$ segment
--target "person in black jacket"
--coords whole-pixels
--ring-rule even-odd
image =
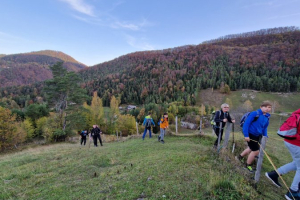
[[[94,146],[96,147],[98,146],[97,143],[97,139],[99,139],[100,145],[103,146],[100,134],[102,133],[99,127],[97,126],[99,125],[93,125],[93,129],[91,130],[91,134],[93,137],[94,142]]]
[[[84,142],[84,146],[86,143],[86,136],[88,135],[87,130],[84,130],[80,133],[81,137],[81,146]]]
[[[220,141],[222,140],[223,132],[225,126],[227,121],[231,123],[235,123],[235,120],[231,118],[231,117],[228,111],[229,111],[229,105],[225,103],[221,105],[221,110],[217,111],[216,111],[215,115],[214,120],[216,123],[213,128],[214,128],[214,133],[215,131],[216,136],[219,137],[219,133],[220,135]],[[219,138],[217,138],[214,144],[214,147],[217,148],[218,143],[218,139]],[[221,132],[220,130],[221,127]]]

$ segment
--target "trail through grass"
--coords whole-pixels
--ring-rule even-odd
[[[144,141],[140,138],[128,140],[124,142],[104,143],[104,147],[91,147],[65,143],[51,145],[25,150],[21,152],[5,154],[0,156],[0,182],[0,199],[282,199],[285,189],[278,189],[274,187],[263,176],[256,190],[251,179],[253,175],[244,170],[231,153],[219,155],[211,148],[215,138],[208,136],[202,137],[166,137],[165,144],[159,143],[155,137],[151,139],[147,138]],[[282,162],[282,153],[288,154],[280,141],[276,141],[276,147],[267,145],[267,150],[278,165],[289,160],[288,157]],[[244,148],[244,143],[240,140],[237,144],[236,154]],[[264,170],[271,170],[271,165],[264,159]],[[290,183],[292,175],[283,177]],[[280,154],[278,153],[276,148],[280,148]]]

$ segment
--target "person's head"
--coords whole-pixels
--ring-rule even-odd
[[[166,118],[168,117],[168,113],[164,113],[163,115],[165,119]]]
[[[151,112],[148,112],[148,115],[151,116]]]
[[[272,104],[268,101],[263,101],[260,107],[260,109],[261,109],[263,113],[269,113],[270,112],[272,108]]]
[[[223,103],[221,106],[222,111],[224,112],[228,112],[229,110],[229,105],[227,103]]]
[[[93,125],[93,128],[96,128],[96,125]]]

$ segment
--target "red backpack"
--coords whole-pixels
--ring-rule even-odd
[[[299,125],[300,115],[298,114],[293,113],[280,127],[277,133],[280,136],[286,139],[294,140],[297,139],[297,134],[300,134],[300,133],[297,133]]]

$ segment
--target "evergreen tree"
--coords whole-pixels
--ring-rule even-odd
[[[72,113],[74,110],[78,109],[87,98],[86,91],[79,86],[80,80],[79,76],[74,72],[69,72],[63,67],[62,62],[59,62],[54,65],[50,67],[53,75],[53,79],[45,81],[44,91],[46,95],[49,105],[52,106],[59,115],[61,122],[61,127],[64,132],[67,125],[67,115]]]

